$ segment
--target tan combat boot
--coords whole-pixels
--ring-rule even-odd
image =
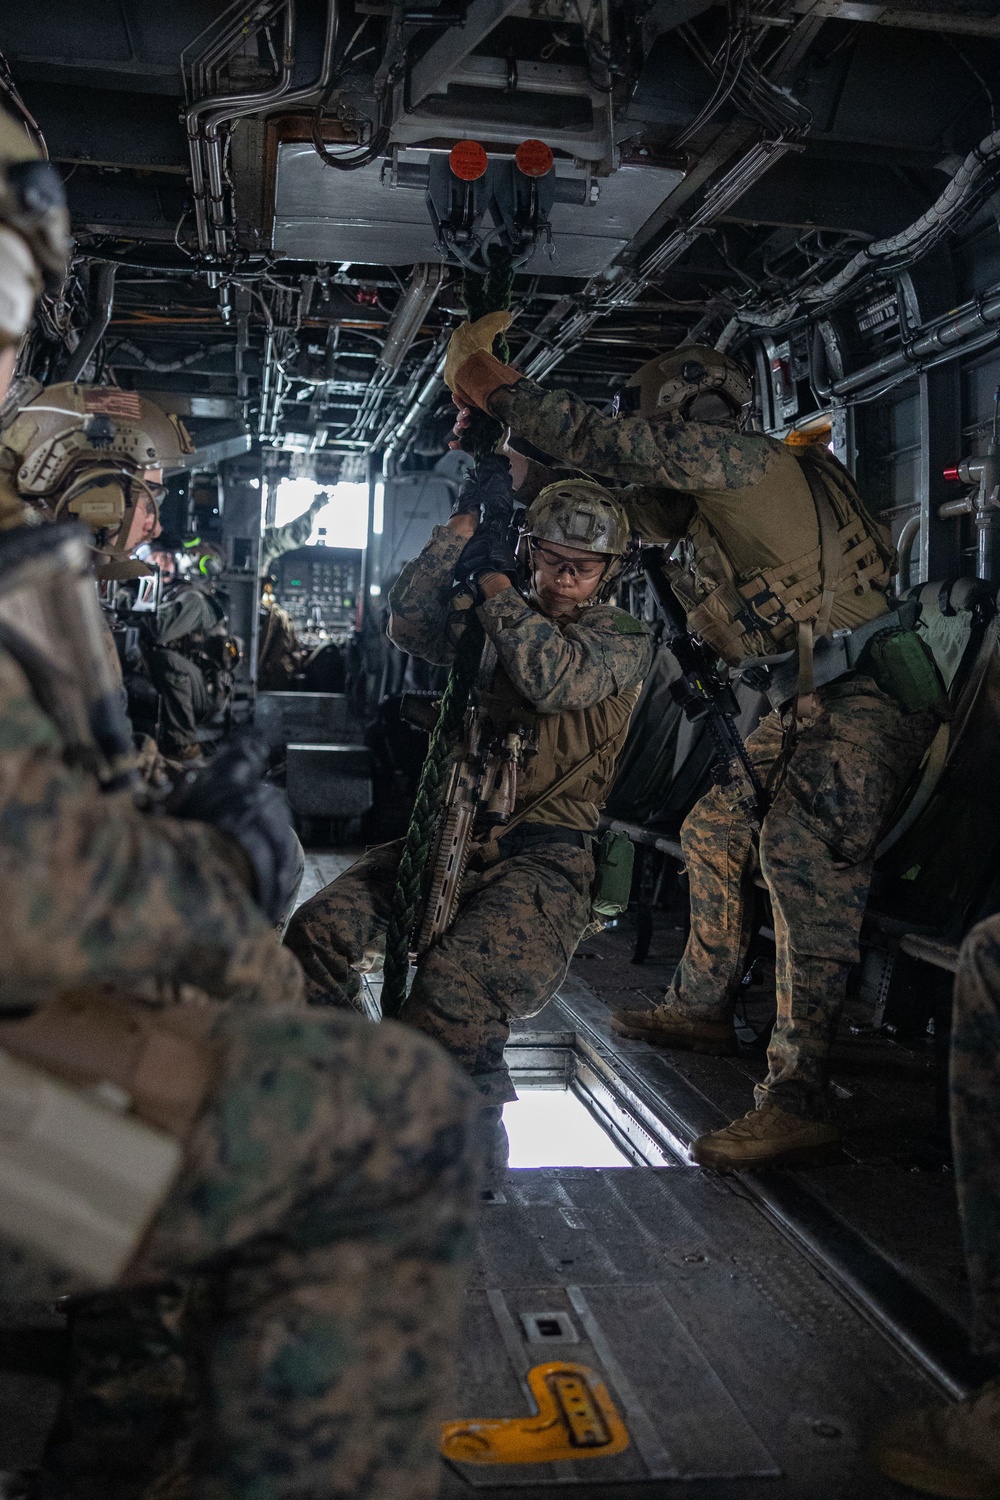
[[[626,1010],[615,1012],[612,1018],[612,1029],[618,1034],[629,1039],[642,1040],[654,1045],[712,1055],[726,1055],[737,1051],[737,1042],[731,1020],[709,1021],[690,1018],[678,1008],[669,1004],[662,1004],[649,1011]]]
[[[700,1165],[722,1171],[741,1171],[757,1167],[809,1164],[828,1156],[840,1139],[839,1132],[827,1123],[790,1113],[770,1101],[723,1129],[702,1136],[693,1142],[690,1149],[693,1160]]]
[[[968,1399],[955,1405],[924,1409],[896,1421],[873,1441],[868,1452],[878,1470],[893,1480],[929,1494],[960,1500],[1000,1500],[1000,1377],[996,1377]]]

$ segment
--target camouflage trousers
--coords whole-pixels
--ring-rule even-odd
[[[557,991],[590,918],[590,889],[595,871],[589,850],[559,840],[542,825],[528,825],[500,842],[500,858],[485,866],[473,856],[464,880],[458,913],[451,930],[422,955],[401,1019],[439,1041],[471,1076],[486,1104],[497,1105],[516,1097],[503,1056],[511,1019],[534,1016]],[[402,842],[398,841],[373,850],[294,913],[285,938],[306,973],[306,997],[313,1004],[358,1005],[362,975],[381,962]]]
[[[975,927],[966,938],[960,951],[954,996],[950,1086],[952,1131],[959,1205],[973,1306],[973,1341],[977,1351],[1000,1367],[1000,915],[994,915]]]
[[[178,1494],[198,1500],[430,1500],[438,1486],[437,1432],[445,1411],[478,1178],[471,1128],[471,1090],[438,1047],[399,1025],[376,1026],[349,1014],[244,1009],[221,1017],[215,1029],[225,1056],[221,1083],[190,1139],[186,1163],[122,1289],[83,1297],[70,1320],[75,1368],[43,1465],[42,1494],[55,1500],[125,1500]],[[4,1296],[39,1297],[72,1289],[65,1277],[0,1243],[0,1287]]]
[[[692,1017],[715,1020],[731,1016],[744,971],[753,913],[753,883],[758,869],[770,894],[776,947],[777,1016],[768,1051],[769,1076],[755,1091],[758,1107],[770,1098],[792,1113],[817,1116],[825,1111],[827,1055],[842,1007],[850,967],[858,960],[860,930],[871,879],[874,852],[886,821],[921,760],[939,721],[929,711],[907,714],[869,678],[858,675],[820,688],[816,720],[790,741],[788,717],[771,712],[746,742],[752,761],[774,797],[757,839],[729,788],[714,787],[695,806],[682,827],[681,838],[690,884],[691,932],[666,1000]]]

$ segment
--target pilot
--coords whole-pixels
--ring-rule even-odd
[[[3,632],[0,650],[0,925],[4,1199],[0,1286],[5,1303],[77,1294],[72,1366],[62,1413],[45,1456],[38,1494],[126,1500],[163,1481],[166,1492],[224,1496],[403,1495],[429,1500],[438,1486],[437,1427],[448,1388],[448,1351],[457,1320],[472,1198],[468,1087],[435,1045],[398,1026],[375,1028],[347,1014],[300,1009],[301,973],[272,930],[298,854],[280,797],[232,765],[189,796],[186,818],[147,818],[136,809],[112,751],[127,742],[92,612],[98,608],[72,528],[26,527],[19,494],[0,511]],[[65,274],[69,230],[59,176],[36,156],[21,127],[0,114],[0,394],[7,385],[43,279]],[[51,1089],[64,1090],[46,1118],[50,1128],[71,1109],[97,1119],[99,1170],[115,1173],[123,1131],[132,1141],[150,1097],[187,1099],[188,1123],[155,1128],[157,1161],[179,1156],[178,1169],[144,1235],[140,1219],[118,1227],[88,1268],[72,1262],[81,1236],[61,1231],[61,1213],[86,1208],[88,1231],[110,1212],[127,1214],[139,1184],[92,1202],[86,1178],[66,1175],[82,1143],[73,1128],[50,1129],[16,1179],[22,1196],[12,1208],[6,1167]],[[182,1341],[178,1319],[161,1317],[163,1290],[186,1286],[196,1271],[199,1382],[170,1402]],[[171,1481],[163,1460],[176,1434],[170,1423],[195,1390],[197,1443]],[[113,1252],[125,1269],[102,1276],[96,1262]],[[136,1037],[155,1040],[158,1053],[130,1053]],[[44,1042],[62,1061],[27,1061]],[[178,986],[199,1002],[166,1005]],[[59,1080],[64,1071],[108,1102]]]
[[[516,1098],[503,1057],[511,1017],[534,1016],[556,991],[591,917],[592,839],[651,653],[647,630],[637,619],[605,602],[621,572],[631,533],[623,511],[606,491],[591,481],[575,480],[543,489],[524,515],[519,562],[507,542],[491,541],[472,515],[461,511],[435,532],[419,557],[405,566],[389,594],[389,634],[400,649],[436,664],[452,660],[460,611],[453,602],[456,578],[472,591],[487,638],[495,646],[500,667],[482,702],[492,723],[524,730],[510,832],[474,844],[454,925],[423,952],[401,1019],[440,1041],[472,1077],[482,1099],[484,1135],[491,1141],[492,1167],[500,1173],[507,1158],[501,1116],[503,1103]],[[307,998],[314,1003],[358,1004],[362,974],[382,953],[402,842],[376,848],[298,910],[285,938],[306,972]]]
[[[899,1420],[876,1438],[871,1454],[879,1468],[892,1479],[932,1495],[987,1497],[1000,1496],[1000,915],[993,915],[972,929],[960,948],[954,992],[951,1047],[950,1088],[952,1138],[959,1208],[972,1305],[972,1349],[993,1374],[972,1396],[958,1403],[923,1409]]]
[[[838,1133],[827,1117],[827,1059],[858,945],[876,845],[887,818],[918,766],[946,707],[929,654],[886,599],[893,554],[844,469],[823,446],[797,450],[745,428],[752,395],[750,379],[736,362],[711,348],[690,346],[646,363],[627,384],[618,416],[605,416],[564,390],[547,392],[488,352],[507,314],[495,314],[455,330],[444,374],[460,406],[482,408],[560,462],[628,486],[616,493],[642,537],[657,542],[685,541],[690,567],[675,566],[671,580],[694,632],[732,667],[766,656],[783,657],[766,675],[772,709],[747,744],[771,804],[758,839],[731,788],[713,787],[691,812],[680,834],[690,881],[691,933],[666,1000],[649,1012],[623,1011],[614,1020],[618,1032],[666,1047],[721,1054],[735,1049],[732,1015],[745,967],[757,868],[770,894],[777,952],[777,1017],[768,1052],[769,1071],[746,1118],[694,1142],[694,1160],[722,1170],[806,1160],[836,1144]]]

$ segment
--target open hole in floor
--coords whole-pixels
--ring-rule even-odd
[[[514,1168],[561,1167],[627,1167],[633,1164],[570,1088],[527,1088],[520,1086],[518,1099],[504,1106],[504,1121],[510,1142],[509,1167]]]

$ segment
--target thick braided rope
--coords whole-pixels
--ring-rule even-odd
[[[453,750],[461,734],[466,706],[476,677],[483,644],[483,628],[471,610],[447,683],[423,767],[398,869],[386,941],[381,1007],[383,1016],[396,1017],[405,1002],[410,940],[424,892],[428,863]]]
[[[428,867],[451,758],[462,732],[465,712],[478,671],[484,640],[482,625],[471,609],[449,676],[422,770],[400,861],[386,938],[381,1005],[383,1017],[398,1017],[405,1002],[411,937],[421,905],[429,872]],[[491,247],[489,272],[484,278],[466,272],[463,279],[463,298],[472,321],[488,312],[506,310],[510,306],[514,276],[512,256],[496,247]],[[501,423],[477,410],[461,443],[477,460],[494,451],[502,431]],[[493,347],[498,357],[507,360],[510,352],[502,334]]]

